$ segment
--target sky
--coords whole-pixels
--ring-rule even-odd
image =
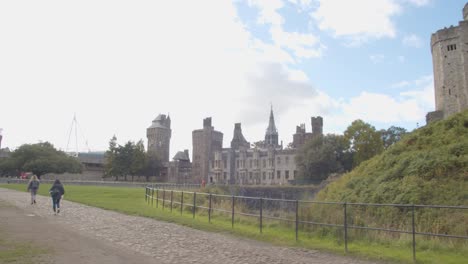
[[[143,1],[139,0],[19,1],[0,1],[0,126],[3,130],[2,148],[14,149],[22,145],[48,141],[60,150],[105,151],[114,134],[119,144],[142,139],[147,145],[146,130],[158,114],[169,114],[172,120],[171,157],[178,151],[192,148],[192,130],[203,128],[203,118],[212,117],[213,128],[224,133],[224,147],[229,147],[235,123],[242,123],[243,134],[249,142],[263,140],[272,105],[280,139],[285,146],[291,141],[297,125],[305,123],[307,131],[311,131],[311,116],[323,116],[325,133],[342,134],[353,120],[360,119],[380,129],[398,126],[411,130],[424,125],[426,113],[434,110],[433,72],[430,45],[430,35],[443,27],[457,26],[462,17],[462,9],[466,2],[458,0],[263,0]],[[77,131],[71,124],[75,115],[78,125]]]

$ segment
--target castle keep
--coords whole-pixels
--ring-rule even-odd
[[[431,38],[431,50],[433,59],[434,79],[436,111],[427,114],[426,119],[428,123],[432,121],[444,118],[468,108],[468,2],[463,9],[463,21],[460,21],[458,26],[442,29],[433,34]]]

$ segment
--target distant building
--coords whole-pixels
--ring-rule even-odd
[[[427,124],[432,121],[444,118],[468,108],[468,2],[463,9],[463,21],[460,21],[458,26],[442,29],[431,35],[431,50],[433,59],[435,98],[435,111],[428,113],[426,117]]]
[[[303,124],[293,137],[292,149],[283,149],[283,146],[278,144],[278,132],[274,122],[273,110],[271,108],[269,121],[265,136],[265,141],[257,144],[252,149],[242,133],[241,124],[237,122],[234,127],[234,133],[230,148],[225,148],[215,151],[213,158],[209,160],[208,183],[247,185],[272,185],[287,184],[296,179],[298,171],[295,161],[296,152],[298,148],[315,135],[322,135],[323,127],[323,120],[320,116],[312,118],[313,133],[306,133]]]
[[[184,152],[180,151],[174,156],[172,161],[169,162],[168,173],[168,182],[173,183],[184,184],[189,183],[193,183],[192,178],[192,165],[190,161],[188,149],[183,151]]]

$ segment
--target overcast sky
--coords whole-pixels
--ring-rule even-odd
[[[425,113],[434,109],[433,74],[429,35],[439,29],[459,24],[465,0],[241,0],[101,1],[0,1],[0,128],[4,129],[2,147],[15,148],[23,144],[48,141],[63,150],[74,150],[76,141],[74,134],[69,142],[69,132],[75,113],[78,121],[78,149],[87,151],[86,142],[91,151],[106,150],[111,136],[116,135],[119,144],[143,139],[146,146],[146,129],[158,114],[170,114],[172,121],[171,158],[178,150],[192,149],[192,130],[201,128],[203,118],[212,117],[213,126],[224,134],[224,147],[230,146],[235,123],[241,122],[244,135],[249,142],[262,140],[267,127],[270,108],[272,103],[280,139],[287,145],[291,140],[297,124],[305,123],[307,131],[311,130],[309,117],[321,115],[324,119],[324,133],[342,133],[353,120],[362,119],[380,129],[396,125],[411,130],[425,124]]]

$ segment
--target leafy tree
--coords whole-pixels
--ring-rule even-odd
[[[362,162],[369,159],[374,156],[382,152],[384,147],[380,132],[377,131],[374,127],[367,123],[359,119],[352,122],[352,124],[348,127],[344,133],[345,140],[349,142],[350,149],[349,150],[353,155],[353,167],[358,166]]]
[[[118,145],[116,137],[114,135],[109,144],[109,149],[107,152],[106,171],[104,175],[114,177],[117,182],[120,177],[124,177],[125,182],[127,180],[127,176],[131,176],[133,181],[135,175],[140,176],[145,175],[147,180],[149,180],[149,176],[159,171],[161,166],[161,162],[156,156],[151,153],[146,153],[144,147],[143,141],[141,140],[136,143],[129,141],[124,145]]]
[[[26,144],[21,146],[17,149],[7,158],[0,163],[0,172],[3,174],[15,172],[17,173],[21,171],[29,171],[40,177],[45,174],[50,173],[63,173],[67,172],[74,173],[81,173],[82,169],[82,165],[76,158],[68,156],[65,152],[56,150],[52,144],[48,142],[43,143],[33,144]]]
[[[383,143],[384,149],[386,149],[400,140],[404,135],[408,133],[406,129],[400,127],[392,126],[386,130],[384,129],[380,130],[381,136]]]
[[[117,153],[117,139],[115,135],[114,135],[109,142],[109,149],[106,153],[105,174],[104,172],[105,177],[106,176],[115,176],[115,180],[118,181],[118,175],[116,171],[115,170],[114,166]]]
[[[296,156],[296,163],[299,167],[298,182],[319,182],[327,178],[332,173],[342,172],[343,170],[347,170],[350,166],[349,157],[350,153],[347,152],[348,146],[343,136],[330,134],[323,136],[317,136],[308,141],[303,147],[301,147]]]

